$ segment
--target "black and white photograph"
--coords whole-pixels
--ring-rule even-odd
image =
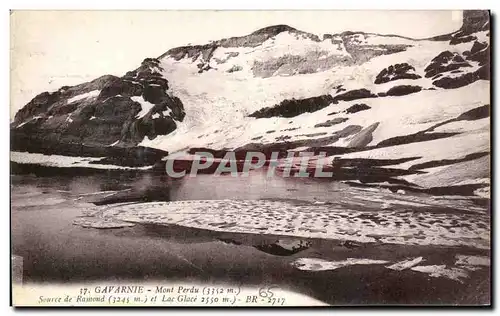
[[[10,17],[10,244],[12,306],[141,306],[176,307],[183,306],[254,307],[319,306],[491,306],[491,254],[491,93],[490,10],[456,10],[182,11],[61,11],[11,10]]]

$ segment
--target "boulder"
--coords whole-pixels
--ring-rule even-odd
[[[362,89],[358,89],[352,90],[346,92],[335,96],[333,100],[334,101],[349,101],[366,98],[376,98],[377,96],[378,95],[372,94],[369,90],[363,88]]]
[[[418,92],[422,90],[422,87],[418,86],[408,85],[401,85],[399,86],[395,86],[389,89],[386,93],[387,96],[400,96],[407,95],[409,94]]]
[[[395,64],[383,69],[376,77],[374,83],[377,84],[385,83],[391,81],[402,79],[418,79],[422,76],[411,72],[415,72],[415,68],[407,63],[401,63],[399,64]]]
[[[350,114],[356,113],[362,111],[370,109],[371,107],[363,103],[359,103],[361,104],[355,104],[344,111],[345,113]]]
[[[352,148],[359,148],[364,147],[370,143],[373,139],[372,132],[377,128],[380,123],[379,122],[375,122],[366,128],[362,130],[352,138],[347,147]]]

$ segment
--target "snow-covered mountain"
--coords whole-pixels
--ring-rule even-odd
[[[418,190],[451,186],[465,188],[463,193],[470,194],[474,189],[478,195],[489,182],[490,122],[489,114],[490,94],[490,28],[488,11],[465,11],[463,27],[451,34],[420,40],[397,36],[354,32],[318,35],[306,33],[286,25],[270,26],[243,37],[228,38],[201,45],[173,48],[157,58],[147,58],[138,69],[129,72],[122,77],[106,75],[87,83],[40,94],[17,113],[11,127],[12,150],[64,155],[101,157],[105,153],[141,150],[141,158],[146,151],[150,162],[169,153],[191,151],[195,148],[207,148],[217,152],[255,150],[327,151],[330,156],[325,158],[340,179],[411,186]]]

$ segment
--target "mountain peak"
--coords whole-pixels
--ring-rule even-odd
[[[280,25],[274,25],[262,28],[252,33],[251,35],[267,34],[273,36],[285,31],[292,32],[297,32],[304,33],[288,25],[282,24],[278,24]]]
[[[206,51],[207,59],[208,60],[213,52],[218,47],[256,47],[260,45],[264,42],[277,35],[284,32],[288,32],[303,36],[317,42],[321,41],[317,35],[298,30],[290,26],[283,24],[275,25],[262,28],[247,35],[235,37],[226,38],[210,42],[210,43],[202,45],[192,45],[173,48],[157,58],[161,59],[168,55],[172,56],[174,59],[178,60],[185,57],[185,56],[197,58],[202,51]]]

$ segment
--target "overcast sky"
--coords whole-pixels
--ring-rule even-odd
[[[287,24],[300,30],[319,35],[337,33],[344,31],[363,31],[384,34],[394,34],[416,38],[423,38],[447,33],[457,30],[462,24],[462,13],[457,11],[16,11],[11,14],[11,119],[19,108],[23,106],[39,93],[58,89],[61,85],[72,85],[91,80],[105,74],[111,74],[121,76],[128,71],[137,68],[145,57],[157,57],[170,48],[190,44],[203,44],[209,41],[227,37],[246,35],[260,28],[277,24]]]

